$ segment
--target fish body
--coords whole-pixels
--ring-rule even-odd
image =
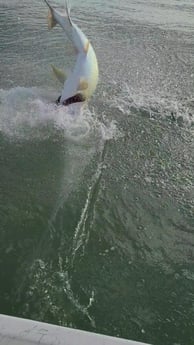
[[[66,35],[74,46],[77,54],[76,61],[75,65],[73,70],[65,80],[65,73],[64,76],[64,85],[59,102],[59,104],[67,104],[69,99],[73,99],[75,95],[80,95],[81,101],[86,101],[91,97],[95,90],[98,82],[99,74],[98,68],[98,64],[95,52],[91,44],[86,36],[78,26],[72,21],[68,7],[66,5],[66,12],[62,13],[55,9],[49,4],[47,0],[44,0],[49,8],[48,21],[48,26],[51,30],[58,23],[63,29]],[[53,66],[54,72],[59,80],[63,79],[62,73],[57,68]],[[75,99],[79,99],[79,97],[75,98]]]

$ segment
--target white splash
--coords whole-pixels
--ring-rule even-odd
[[[0,132],[14,139],[26,140],[34,138],[43,139],[51,134],[53,130],[63,131],[65,137],[76,142],[90,137],[101,137],[102,140],[107,140],[112,139],[118,136],[119,132],[115,121],[100,121],[93,109],[92,111],[87,107],[81,108],[79,104],[74,104],[68,107],[61,106],[57,107],[53,101],[58,97],[51,91],[47,91],[47,92],[37,88],[31,88],[17,87],[9,90],[0,90]]]
[[[156,118],[160,117],[167,118],[169,117],[176,121],[182,120],[183,124],[187,127],[193,126],[194,122],[194,99],[178,99],[177,97],[167,96],[169,95],[154,94],[154,95],[141,89],[137,92],[131,88],[127,83],[124,83],[116,93],[109,101],[110,106],[114,107],[124,114],[131,114],[134,110],[142,112],[142,111],[146,114],[151,118]]]

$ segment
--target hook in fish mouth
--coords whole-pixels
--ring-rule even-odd
[[[77,94],[63,101],[62,105],[67,106],[71,104],[81,102],[83,102],[87,99],[80,93]],[[60,105],[61,96],[60,95],[56,101],[56,104],[59,105]]]

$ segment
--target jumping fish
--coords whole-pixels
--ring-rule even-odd
[[[61,26],[65,32],[67,37],[73,44],[75,48],[77,56],[75,65],[72,73],[68,76],[65,75],[65,72],[52,65],[52,69],[58,80],[62,82],[64,85],[61,95],[58,99],[56,103],[63,105],[67,105],[78,102],[83,102],[87,100],[91,97],[95,90],[98,82],[99,71],[98,70],[98,64],[95,52],[89,40],[77,25],[73,23],[71,18],[69,9],[66,2],[66,10],[64,14],[60,12],[51,6],[47,0],[44,0],[49,8],[48,19],[48,26],[51,30],[57,23]]]

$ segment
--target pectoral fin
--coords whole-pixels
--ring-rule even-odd
[[[87,80],[81,78],[77,89],[78,91],[82,91],[88,89],[88,84]]]
[[[58,81],[59,80],[63,85],[66,79],[66,75],[64,71],[58,68],[51,64],[52,69],[54,74]]]

